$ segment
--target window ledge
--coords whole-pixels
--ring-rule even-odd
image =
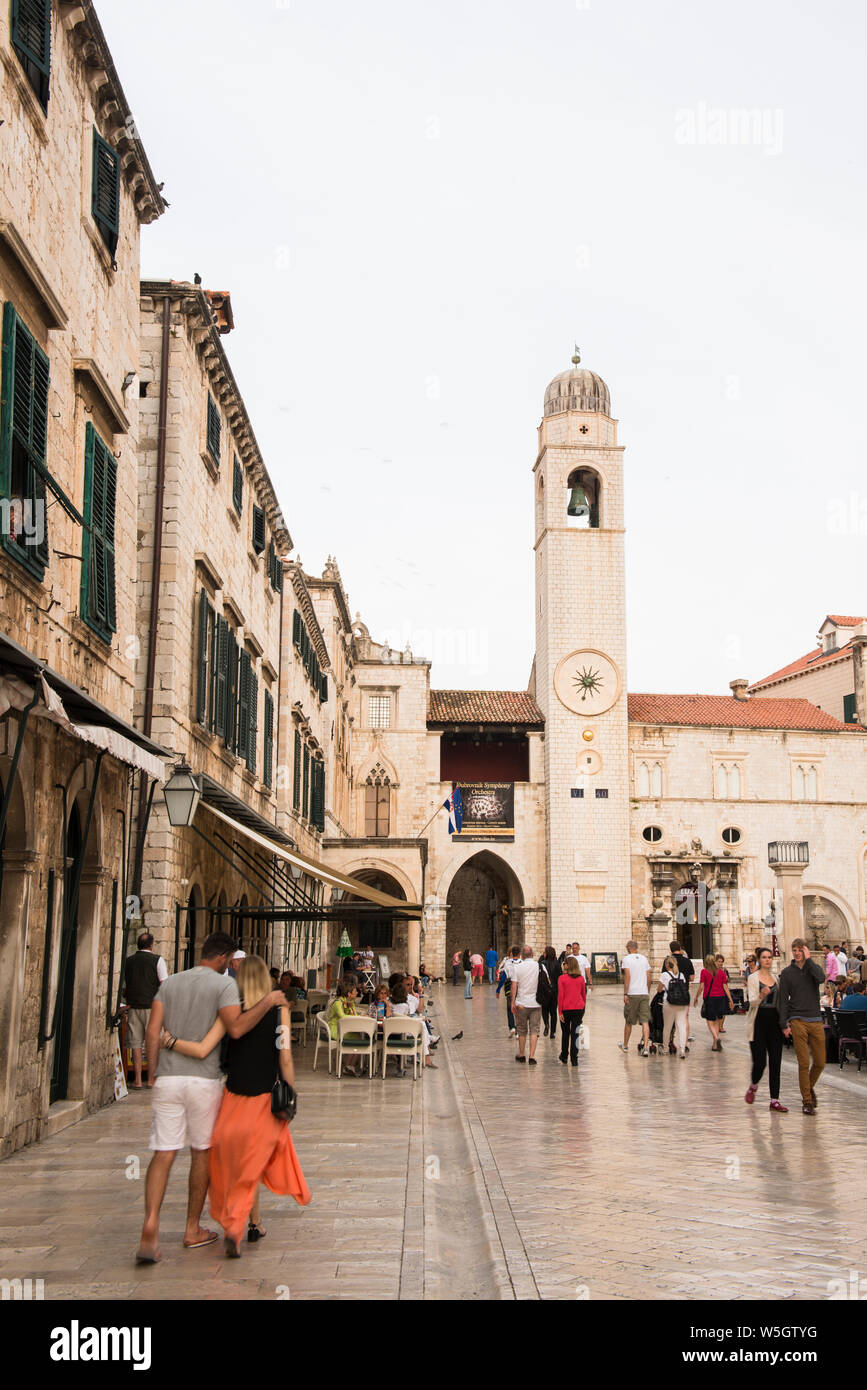
[[[109,284],[114,284],[117,272],[116,263],[112,257],[96,225],[88,215],[82,215],[82,225],[92,243],[100,263],[105,273]]]
[[[262,558],[261,554],[257,554],[254,550],[248,548],[248,557],[254,569],[258,572],[261,567],[260,563]]]
[[[219,479],[219,468],[209,451],[206,449],[201,452],[201,458],[211,476],[215,481]]]
[[[107,414],[115,434],[127,434],[130,429],[130,422],[101,370],[94,360],[89,358],[73,358],[72,366],[74,374],[88,382],[94,395]]]
[[[47,279],[14,224],[10,221],[3,219],[0,223],[0,240],[14,260],[19,271],[26,280],[31,291],[38,300],[48,329],[64,330],[68,323],[68,314],[54,293]]]
[[[229,519],[237,531],[240,531],[240,518],[233,504],[230,504],[227,508],[227,512]]]
[[[92,651],[104,660],[106,647],[111,648],[114,634],[106,638],[96,627],[85,621],[79,613],[75,612],[70,615],[71,635],[74,640],[85,642]],[[95,646],[95,641],[99,642],[99,646]]]
[[[12,48],[0,47],[0,58],[12,81],[23,107],[31,121],[37,138],[43,146],[47,145],[49,136],[46,116]]]

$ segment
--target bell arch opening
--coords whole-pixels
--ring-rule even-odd
[[[582,529],[599,529],[601,522],[602,486],[600,477],[594,470],[584,467],[572,471],[567,479],[566,490],[566,511],[567,523],[570,527]]]

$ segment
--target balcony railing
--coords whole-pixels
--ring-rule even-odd
[[[792,864],[807,865],[809,861],[809,842],[781,841],[768,843],[768,861],[771,866],[782,864]]]

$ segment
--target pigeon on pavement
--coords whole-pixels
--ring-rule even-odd
[[[460,1032],[452,1037],[453,1041],[461,1039],[463,1036],[463,1029]]]

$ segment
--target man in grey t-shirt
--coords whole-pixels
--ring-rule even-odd
[[[201,965],[165,980],[153,1001],[145,1042],[151,1076],[157,1076],[152,1093],[151,1159],[145,1182],[145,1219],[136,1258],[138,1263],[156,1263],[161,1259],[158,1239],[160,1211],[175,1154],[188,1143],[191,1149],[186,1228],[183,1241],[185,1248],[197,1248],[215,1243],[219,1234],[201,1227],[200,1219],[208,1187],[209,1152],[211,1136],[224,1092],[217,1047],[204,1059],[188,1058],[173,1051],[171,1045],[161,1051],[160,1036],[164,1026],[173,1039],[201,1041],[219,1016],[231,1038],[241,1037],[259,1022],[271,1008],[286,1001],[281,991],[273,991],[242,1014],[236,981],[224,973],[237,945],[225,932],[210,934],[203,944]]]

